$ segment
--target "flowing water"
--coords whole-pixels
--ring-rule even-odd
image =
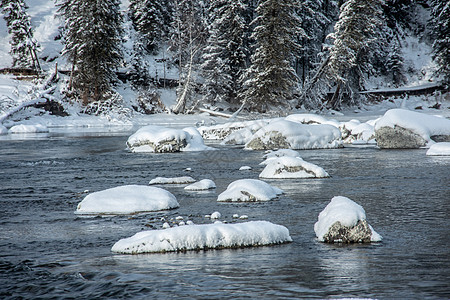
[[[299,151],[303,159],[323,167],[332,177],[327,179],[265,180],[286,193],[274,201],[262,203],[217,203],[217,196],[230,182],[242,178],[257,178],[261,170],[262,152],[213,145],[218,151],[165,154],[131,154],[124,149],[127,133],[108,136],[84,136],[50,135],[0,140],[0,298],[72,298],[219,299],[262,298],[275,299],[356,297],[361,298],[450,299],[450,157],[427,157],[424,149],[389,151],[369,147],[329,150]],[[115,242],[139,231],[161,229],[164,217],[167,221],[181,215],[197,224],[212,222],[204,216],[215,211],[222,212],[222,221],[243,222],[232,218],[233,214],[248,215],[249,220],[265,220],[288,227],[293,243],[274,246],[161,254],[125,255],[113,254],[110,249]],[[97,191],[125,184],[146,184],[156,176],[173,177],[187,175],[197,179],[210,178],[216,182],[217,190],[208,192],[186,192],[181,185],[163,186],[176,196],[181,208],[174,210],[126,216],[82,217],[74,214],[77,205],[89,191]],[[347,245],[330,245],[317,242],[313,227],[321,210],[337,195],[347,196],[365,208],[368,221],[384,238],[382,243]],[[244,164],[253,168],[248,171],[238,171]]]

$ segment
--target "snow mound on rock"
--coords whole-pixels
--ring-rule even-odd
[[[244,145],[246,149],[260,150],[279,149],[312,149],[337,148],[342,146],[340,130],[334,126],[330,125],[320,124],[308,125],[285,120],[281,120],[272,122],[259,130],[254,134],[249,142]]]
[[[223,224],[219,223],[202,225],[196,225],[176,227],[166,229],[138,232],[134,236],[120,240],[113,245],[112,252],[128,254],[169,252],[190,250],[228,248],[259,246],[285,243],[292,241],[287,228],[283,226],[274,224],[266,221],[253,221],[251,222],[232,224]]]
[[[386,114],[375,123],[375,131],[379,130],[383,127],[388,127],[392,128],[399,127],[407,129],[420,136],[426,141],[429,142],[432,136],[450,136],[450,120],[440,117],[429,115],[422,113],[401,109],[392,109],[384,113]]]
[[[189,185],[184,188],[186,190],[194,191],[198,191],[212,189],[216,188],[216,184],[212,180],[208,179],[204,179]]]
[[[364,208],[347,197],[337,196],[332,198],[330,202],[318,216],[318,221],[314,225],[314,230],[319,241],[326,241],[325,237],[329,232],[330,228],[338,222],[340,226],[344,226],[350,228],[357,226],[360,221],[366,221],[366,216]],[[369,236],[370,241],[375,242],[381,241],[382,237],[377,233],[373,229],[369,224],[368,226],[371,232],[371,236]]]
[[[19,124],[21,125],[16,125],[12,127],[9,129],[9,133],[16,134],[35,133],[48,133],[49,131],[47,127],[43,125],[39,124],[33,125],[29,125]]]
[[[272,186],[263,181],[255,179],[241,179],[233,182],[229,184],[226,190],[219,195],[217,201],[223,202],[232,201],[230,202],[244,201],[268,201],[275,198],[284,192],[280,189]]]
[[[291,149],[280,149],[275,151],[271,150],[262,157],[266,159],[264,161],[259,164],[262,165],[266,165],[271,161],[280,157],[296,157],[300,158],[300,154],[296,151]]]
[[[268,161],[266,166],[259,176],[261,178],[281,179],[304,178],[322,178],[329,177],[329,174],[322,168],[314,164],[307,162],[302,159],[298,157],[290,157],[286,156],[284,157],[273,158]]]
[[[167,191],[161,188],[138,185],[125,185],[92,193],[86,196],[78,205],[75,214],[111,214],[115,215],[122,214],[131,214],[141,212],[145,212],[165,210],[180,207],[174,195]]]
[[[340,123],[337,121],[333,119],[330,120],[322,116],[314,114],[291,114],[293,115],[288,115],[284,120],[296,122],[304,124],[326,124],[334,126],[337,128],[339,128]]]
[[[153,152],[160,153],[167,152],[190,151],[195,151],[212,150],[212,148],[205,145],[202,137],[195,127],[189,127],[182,129],[176,129],[163,127],[161,126],[149,125],[141,128],[128,138],[126,145],[131,152]]]
[[[193,178],[189,176],[183,176],[179,177],[172,177],[174,178],[166,177],[157,177],[153,179],[149,182],[150,185],[159,184],[186,184],[195,182],[197,181]]]
[[[450,142],[440,142],[442,143],[438,143],[431,145],[429,149],[427,150],[426,155],[431,156],[450,156]]]

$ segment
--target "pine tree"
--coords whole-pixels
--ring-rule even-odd
[[[204,50],[203,59],[202,70],[205,80],[205,100],[210,103],[222,102],[237,103],[238,95],[242,87],[242,79],[246,66],[246,60],[247,54],[244,45],[244,35],[246,27],[245,21],[243,15],[245,8],[243,4],[240,0],[219,0],[213,2],[209,10],[210,20],[208,44]]]
[[[75,71],[73,77],[73,87],[81,96],[83,100],[83,105],[87,105],[89,102],[102,100],[105,94],[110,91],[113,84],[117,78],[115,71],[122,60],[121,44],[122,28],[122,17],[119,11],[120,0],[63,0],[60,4],[59,11],[65,20],[64,36],[65,44],[63,53],[73,65]]]
[[[165,20],[164,17],[167,13],[165,4],[159,0],[131,0],[129,8],[130,12],[130,18],[136,31],[142,35],[140,42],[143,43],[144,48],[151,53],[155,53],[158,48],[163,32]]]
[[[433,53],[432,53],[434,61],[437,63],[438,67],[436,74],[443,75],[445,83],[450,84],[450,2],[445,0],[433,0],[432,2],[433,32],[435,39],[433,45]]]
[[[30,19],[26,11],[28,7],[23,0],[2,0],[1,6],[8,29],[8,31],[11,35],[11,39],[10,43],[11,47],[10,53],[13,59],[12,67],[33,68],[40,71],[39,61],[37,55],[38,45],[37,41],[33,38],[33,31],[31,25]]]
[[[330,51],[329,61],[327,67],[327,73],[329,80],[336,83],[336,91],[330,103],[333,108],[339,108],[342,103],[350,105],[360,105],[360,99],[359,92],[362,86],[361,81],[365,73],[369,68],[369,60],[370,54],[374,49],[378,49],[376,43],[380,33],[379,29],[382,28],[382,0],[349,0],[341,6],[339,19],[334,28],[335,32],[329,35],[334,39],[334,43]]]
[[[285,0],[283,1],[271,0],[260,1],[256,11],[257,17],[254,21],[256,25],[253,35],[256,43],[256,48],[252,58],[251,65],[247,73],[247,78],[245,85],[244,100],[250,105],[250,109],[255,109],[261,111],[265,111],[272,105],[288,105],[287,100],[292,99],[294,91],[297,89],[298,81],[293,65],[294,54],[298,52],[300,47],[296,42],[295,38],[300,33],[304,34],[304,30],[300,27],[301,21],[295,10],[299,8],[299,2],[296,0]]]
[[[389,55],[386,63],[388,71],[392,74],[392,80],[394,85],[397,86],[405,82],[404,69],[404,59],[401,52],[401,48],[396,44]]]

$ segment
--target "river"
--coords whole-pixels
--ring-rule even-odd
[[[106,135],[69,135],[59,134],[0,140],[0,299],[47,298],[224,299],[360,298],[450,299],[450,157],[430,157],[425,155],[426,150],[380,150],[374,147],[349,147],[344,149],[299,151],[303,159],[323,167],[332,177],[325,179],[267,180],[267,182],[284,190],[285,194],[275,200],[263,203],[217,203],[217,196],[232,181],[243,178],[259,178],[263,153],[212,144],[218,151],[159,154],[130,153],[124,148],[128,133]],[[181,216],[198,224],[212,222],[204,216],[215,211],[222,213],[222,222],[245,222],[231,218],[233,214],[248,215],[248,220],[265,220],[288,227],[293,243],[274,246],[161,254],[123,255],[111,253],[113,243],[139,231],[161,229],[163,222]],[[160,186],[175,194],[181,207],[174,210],[126,216],[83,217],[74,214],[77,205],[87,193],[127,184],[146,184],[156,176],[173,177],[187,175],[199,179],[207,178],[215,180],[217,190],[209,192],[187,192],[180,186]],[[348,197],[364,207],[369,224],[384,238],[380,244],[330,245],[317,242],[313,227],[321,210],[337,195]],[[240,166],[252,166],[250,171],[239,171]]]

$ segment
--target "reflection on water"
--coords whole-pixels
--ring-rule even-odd
[[[348,297],[377,298],[449,298],[450,258],[448,236],[450,204],[450,189],[449,158],[425,157],[425,150],[380,151],[372,147],[308,151],[299,151],[302,158],[323,167],[332,177],[324,179],[286,180],[267,180],[271,184],[284,190],[285,194],[272,201],[261,203],[217,203],[217,197],[234,179],[257,178],[263,167],[259,165],[264,153],[214,145],[220,151],[165,154],[130,153],[125,150],[126,135],[108,137],[56,137],[0,141],[0,223],[1,229],[0,252],[0,297],[5,298],[23,297],[146,298],[234,299],[239,298],[332,298]],[[164,221],[175,224],[177,215],[198,224],[212,222],[204,216],[215,211],[221,212],[223,222],[244,222],[233,218],[233,214],[248,215],[250,220],[264,220],[287,226],[293,239],[292,243],[278,246],[129,256],[110,253],[111,246],[119,239],[130,236],[139,231],[160,229]],[[215,180],[217,189],[202,193],[184,191],[183,185],[163,186],[178,198],[180,209],[127,216],[81,217],[73,213],[87,190],[96,191],[124,184],[146,184],[156,176],[173,177],[187,175],[200,179],[207,178]],[[347,196],[364,207],[369,222],[384,238],[383,243],[368,245],[326,245],[316,241],[313,228],[320,211],[337,195]],[[251,171],[238,171],[242,165],[252,166]]]

